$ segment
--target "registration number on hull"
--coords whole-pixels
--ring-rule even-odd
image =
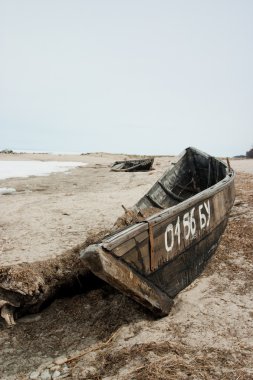
[[[211,218],[211,213],[210,200],[208,200],[191,209],[183,215],[178,216],[176,220],[168,225],[165,231],[164,237],[165,249],[168,254],[172,252],[176,244],[179,249],[190,244],[191,241],[201,235],[202,231],[207,229],[209,227]]]

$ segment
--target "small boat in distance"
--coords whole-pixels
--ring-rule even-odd
[[[230,211],[233,205],[235,196],[234,181],[234,171],[223,162],[197,149],[191,147],[185,149],[174,166],[166,171],[163,175],[139,201],[130,210],[126,210],[125,219],[129,225],[122,229],[117,230],[109,236],[81,251],[81,258],[94,274],[134,299],[161,317],[168,314],[176,294],[189,285],[203,270],[208,260],[216,250],[221,236],[225,229]],[[124,217],[120,217],[120,222],[124,221]]]
[[[113,171],[134,172],[137,171],[148,171],[152,169],[153,161],[154,163],[154,158],[148,158],[144,159],[127,160],[123,161],[115,161],[112,166],[111,169]]]

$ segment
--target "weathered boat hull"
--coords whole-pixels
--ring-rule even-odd
[[[159,315],[164,315],[168,313],[171,306],[173,297],[192,282],[203,270],[208,260],[217,248],[220,238],[226,226],[228,216],[233,204],[235,195],[234,186],[234,173],[221,162],[193,148],[188,148],[186,160],[184,155],[174,169],[167,172],[137,204],[133,207],[133,211],[143,213],[153,205],[156,211],[158,206],[162,207],[170,202],[172,206],[164,209],[153,215],[102,240],[99,244],[91,246],[81,253],[81,257],[95,274],[115,287],[129,295]],[[194,167],[201,173],[206,169],[206,181],[212,185],[191,197],[188,190],[195,191],[198,185],[204,187],[204,177],[197,175],[191,183],[195,183],[194,188],[178,185],[178,178],[185,178],[189,173],[186,165],[193,153],[198,157],[198,163]],[[177,187],[183,187],[186,195],[184,200],[180,200],[182,191],[174,192]],[[210,167],[215,167],[215,172],[210,172]],[[191,169],[192,178],[195,170]],[[113,268],[110,269],[110,262]]]
[[[130,160],[120,161],[115,161],[111,168],[112,171],[120,172],[127,172],[144,171],[148,171],[152,169],[153,161],[154,163],[154,158],[150,158],[146,159]]]

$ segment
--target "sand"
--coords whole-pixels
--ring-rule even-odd
[[[122,204],[126,207],[132,206],[150,187],[162,174],[164,170],[171,163],[171,157],[157,158],[154,167],[154,171],[138,173],[116,173],[110,171],[110,166],[114,161],[126,158],[126,156],[120,155],[100,154],[69,156],[14,154],[16,155],[0,155],[0,159],[26,160],[29,158],[35,160],[45,160],[74,161],[87,163],[87,165],[64,173],[55,173],[45,177],[14,178],[12,179],[0,180],[0,187],[15,188],[17,192],[9,196],[0,196],[0,207],[1,211],[0,218],[0,266],[8,265],[21,262],[30,262],[53,257],[82,242],[86,239],[89,230],[100,230],[112,226],[118,216],[123,213]]]
[[[231,160],[231,165],[238,171],[236,181],[237,197],[228,226],[217,251],[201,276],[176,297],[174,306],[168,317],[158,320],[136,303],[102,282],[96,282],[84,293],[72,297],[55,300],[51,305],[30,319],[19,319],[15,328],[9,329],[0,321],[0,379],[28,379],[32,372],[42,373],[55,365],[54,361],[61,363],[57,369],[69,379],[253,379],[253,341],[252,337],[253,319],[253,265],[252,261],[253,245],[253,160]],[[0,181],[0,187],[13,187],[17,190],[16,194],[0,196],[0,238],[1,242],[0,267],[26,262],[30,263],[62,256],[65,251],[84,242],[90,231],[95,232],[111,227],[118,216],[122,214],[122,204],[127,208],[132,206],[162,174],[174,158],[170,157],[159,157],[155,159],[154,171],[146,173],[111,173],[108,166],[116,160],[123,159],[127,156],[98,153],[94,154],[73,156],[31,155],[26,154],[0,155],[0,160],[53,160],[85,162],[87,166],[74,169],[67,173],[57,173],[44,177],[15,178]]]

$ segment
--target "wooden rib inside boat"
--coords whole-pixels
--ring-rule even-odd
[[[166,171],[163,175],[141,199],[129,211],[130,217],[130,225],[106,237],[96,244],[90,246],[81,252],[81,257],[94,274],[128,295],[158,315],[163,316],[168,314],[176,294],[189,285],[203,270],[208,260],[215,251],[226,226],[229,213],[233,205],[235,195],[233,170],[223,162],[205,153],[190,147],[183,152],[174,166]]]

